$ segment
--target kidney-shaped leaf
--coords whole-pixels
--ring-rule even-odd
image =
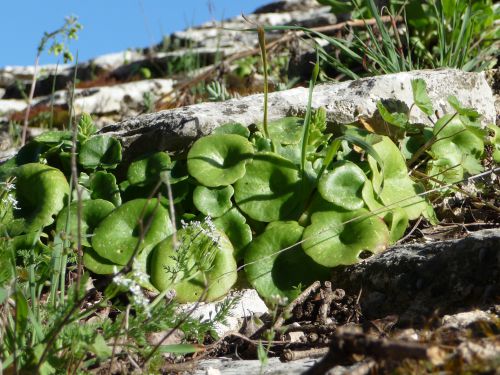
[[[92,272],[99,275],[110,275],[120,271],[123,267],[122,265],[118,265],[109,260],[98,255],[93,249],[89,247],[84,249],[83,259],[83,263],[86,268]]]
[[[304,120],[300,118],[294,117],[287,117],[280,119],[268,122],[269,137],[274,140],[284,145],[295,145],[299,144],[302,138],[303,128],[303,124]]]
[[[379,191],[378,197],[384,205],[391,208],[400,207],[405,210],[410,220],[417,219],[421,214],[427,210],[428,204],[424,198],[418,196],[419,190],[418,186],[408,175],[407,167],[403,156],[396,145],[387,137],[383,137],[381,141],[373,145],[373,147],[383,160],[384,169],[382,175],[378,170],[376,162],[370,155],[368,159],[372,173],[371,181],[375,191]],[[382,190],[380,191],[383,182]]]
[[[287,297],[291,300],[297,297],[301,291],[300,287],[306,287],[316,280],[327,280],[330,274],[329,269],[318,264],[305,254],[299,243],[304,229],[296,222],[274,222],[270,224],[264,233],[254,239],[245,252],[245,270],[248,280],[263,298],[268,299],[275,295]]]
[[[102,171],[97,171],[90,176],[89,183],[89,187],[91,191],[91,199],[103,199],[109,201],[115,205],[115,206],[119,206],[121,203],[121,198],[119,188],[117,184],[116,179],[114,175],[110,173]]]
[[[376,216],[370,215],[369,211],[361,209],[356,211],[340,212],[332,211],[322,212],[318,212],[312,215],[311,220],[311,225],[306,228],[303,235],[303,247],[305,252],[318,263],[328,267],[334,267],[340,265],[347,265],[355,263],[359,260],[360,253],[365,250],[375,253],[383,251],[387,246],[389,239],[389,231],[383,220]]]
[[[193,193],[193,202],[197,209],[205,215],[216,218],[221,216],[229,210],[232,206],[231,197],[233,196],[234,190],[232,186],[228,184],[228,186],[216,188],[208,188],[204,186],[197,186]]]
[[[318,190],[324,199],[334,204],[347,210],[355,210],[363,207],[364,203],[361,192],[367,179],[362,169],[352,162],[346,161],[340,161],[332,165],[332,170],[324,173],[320,179],[318,186]]]
[[[195,142],[188,154],[187,160],[189,173],[205,186],[212,187],[226,186],[232,184],[239,179],[245,174],[245,165],[252,158],[253,150],[253,146],[248,140],[241,136],[233,134],[222,134],[218,135],[212,135],[204,137]]]
[[[70,190],[69,185],[63,173],[57,169],[38,163],[31,163],[20,166],[16,169],[14,173],[16,177],[15,186],[16,198],[19,204],[20,210],[15,210],[15,216],[24,219],[24,231],[28,232],[38,230],[52,223],[54,220],[53,216],[57,214],[65,205]]]
[[[104,219],[94,231],[94,235],[91,242],[92,246],[98,255],[120,265],[126,265],[138,245],[141,251],[146,248],[152,247],[172,233],[172,227],[168,212],[156,199],[148,201],[147,199],[137,199],[125,203],[116,209]],[[143,236],[143,242],[139,244],[141,236]],[[141,229],[141,219],[143,224]],[[141,230],[146,232],[141,234]]]
[[[427,115],[430,116],[433,114],[434,110],[432,103],[427,93],[427,89],[426,82],[422,79],[413,79],[411,83],[414,101],[418,108]]]
[[[116,139],[108,135],[97,135],[90,138],[82,144],[79,153],[79,162],[85,169],[94,169],[98,167],[114,169],[120,162],[122,157],[122,150],[120,142]]]
[[[243,258],[243,249],[252,241],[252,231],[250,227],[246,222],[245,218],[235,206],[223,215],[215,220],[214,221],[215,228],[216,227],[227,235],[231,242],[235,251],[234,255],[237,261]]]
[[[246,174],[234,184],[235,194],[235,200],[240,209],[254,220],[268,222],[282,220],[286,219],[302,202],[303,194],[299,171],[296,165],[284,158],[276,154],[270,153],[259,153],[254,156],[254,160],[248,164]]]
[[[145,185],[157,183],[160,179],[160,173],[170,170],[172,167],[172,163],[169,155],[165,152],[158,152],[151,155],[143,157],[131,163],[127,172],[127,179],[131,185]]]
[[[195,233],[190,230],[182,229],[176,233],[180,248],[175,249],[173,236],[169,237],[157,245],[152,252],[150,261],[151,283],[159,290],[174,289],[176,293],[176,300],[181,303],[197,301],[202,295],[205,289],[205,277],[207,285],[206,301],[214,301],[227,293],[236,281],[237,277],[237,266],[233,254],[233,248],[230,241],[222,232],[215,231],[211,234],[218,237],[217,246],[213,243],[212,239],[204,232]],[[185,270],[179,270],[179,264],[176,255],[182,252],[186,252],[187,256],[186,268],[190,268],[195,272],[192,274],[184,274]],[[204,258],[209,256],[206,250],[216,252],[210,265],[203,265],[208,269],[204,272],[199,271],[202,266],[197,266],[204,262]],[[174,268],[181,271],[176,275],[171,272]]]
[[[250,136],[250,132],[247,127],[241,124],[237,123],[230,123],[219,126],[211,133],[214,134],[236,134],[244,137],[247,138]]]
[[[399,208],[395,208],[389,212],[384,216],[384,220],[387,224],[389,228],[390,232],[390,244],[394,244],[400,239],[402,238],[407,228],[409,223],[408,218],[406,213],[403,209]]]
[[[435,159],[448,159],[452,165],[461,166],[471,174],[480,173],[483,169],[480,160],[484,151],[483,131],[470,126],[466,127],[459,118],[454,118],[450,115],[445,115],[438,120],[434,128],[434,134],[437,138],[431,149]]]
[[[56,223],[56,231],[59,233],[63,231],[72,243],[77,243],[78,239],[78,221],[80,220],[81,235],[82,245],[90,248],[90,238],[94,230],[102,220],[112,212],[116,208],[111,202],[100,199],[95,200],[90,200],[82,201],[82,209],[80,219],[78,215],[78,202],[74,202],[68,207],[67,205],[59,214]]]

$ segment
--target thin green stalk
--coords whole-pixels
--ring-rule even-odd
[[[268,75],[267,54],[265,36],[264,28],[262,26],[258,26],[258,37],[263,67],[264,81],[264,93],[263,124],[264,134],[267,139],[270,139],[268,128]]]
[[[416,151],[412,157],[407,163],[408,167],[412,166],[424,152],[430,148],[436,141],[439,134],[457,115],[459,113],[455,113],[441,128],[437,133],[432,136],[429,140]]]
[[[39,49],[35,59],[34,68],[34,72],[32,78],[31,86],[26,110],[25,111],[24,121],[23,125],[21,141],[21,146],[24,146],[26,142],[27,131],[29,122],[29,116],[31,107],[31,103],[33,99],[34,95],[35,88],[37,80],[37,73],[41,51]]]
[[[320,69],[319,62],[319,56],[317,53],[316,62],[313,71],[309,86],[308,101],[305,119],[304,119],[302,140],[301,149],[301,173],[304,174],[306,161],[307,149],[309,138],[310,129],[312,112],[312,102],[313,92],[319,73]]]
[[[51,129],[53,128],[54,110],[54,96],[56,84],[56,80],[59,63],[60,62],[57,62],[52,83],[51,91],[50,110],[50,115],[49,128]]]
[[[72,124],[73,135],[72,136],[71,159],[71,178],[73,182],[77,197],[77,280],[76,278],[77,289],[80,289],[80,283],[83,272],[83,267],[82,232],[82,191],[78,183],[77,151],[77,145],[78,127],[74,118],[74,107],[73,105],[75,88],[78,66],[78,50],[76,54],[74,75],[70,94],[70,101],[69,105],[70,115],[70,128]]]
[[[31,302],[31,308],[34,315],[37,316],[37,309],[36,288],[36,284],[35,267],[34,260],[35,259],[30,259],[30,263],[28,267],[28,280],[29,290]],[[29,257],[33,258],[33,256]]]

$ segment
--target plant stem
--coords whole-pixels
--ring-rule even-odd
[[[317,52],[316,57],[316,62],[313,70],[312,77],[309,84],[308,102],[307,106],[306,115],[304,120],[301,150],[301,171],[303,178],[305,173],[305,168],[307,149],[309,137],[311,121],[312,109],[312,102],[313,92],[319,73],[320,68],[319,65],[319,56]]]
[[[70,127],[73,131],[72,137],[71,160],[71,176],[77,196],[77,271],[77,277],[76,281],[78,291],[80,287],[80,283],[83,272],[83,261],[82,238],[82,192],[78,182],[78,171],[76,155],[77,155],[77,145],[78,127],[74,118],[74,105],[73,107],[75,87],[78,67],[78,50],[76,54],[74,75],[70,95],[69,112],[70,110]]]
[[[262,62],[263,66],[264,82],[264,97],[263,120],[263,124],[264,134],[267,139],[270,139],[268,128],[268,74],[267,57],[267,53],[265,37],[265,33],[263,27],[259,26],[257,30],[258,32],[259,46],[260,46]]]
[[[38,52],[36,57],[35,60],[34,67],[34,71],[31,84],[29,97],[28,98],[27,109],[26,107],[22,132],[21,143],[21,147],[25,145],[26,141],[27,130],[29,121],[29,116],[31,107],[31,103],[33,99],[37,78],[37,73],[39,62],[40,52]]]

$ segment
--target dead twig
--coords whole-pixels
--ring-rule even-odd
[[[282,311],[275,322],[272,327],[273,330],[278,330],[283,324],[287,318],[292,312],[295,307],[299,305],[304,303],[307,298],[313,293],[317,291],[320,288],[321,284],[319,281],[316,281],[307,288],[294,300]]]
[[[324,286],[321,290],[320,294],[321,298],[321,305],[319,311],[318,317],[318,321],[322,324],[329,324],[329,316],[331,308],[332,301],[338,301],[342,300],[345,296],[345,292],[343,289],[339,289],[333,290],[332,285],[330,281],[325,281]]]
[[[406,359],[427,360],[436,365],[442,364],[444,356],[444,351],[436,346],[428,346],[423,344],[372,338],[362,333],[354,333],[346,332],[334,336],[329,350],[325,357],[304,373],[307,375],[318,374],[323,374],[336,365],[344,363],[354,354],[359,354],[378,359],[386,359],[399,361]]]
[[[307,350],[296,350],[294,351],[289,349],[285,349],[282,354],[280,358],[281,362],[288,362],[308,358],[320,358],[327,354],[330,348],[314,348]]]
[[[495,206],[495,205],[488,202],[479,198],[468,192],[456,185],[452,185],[451,188],[465,195],[475,202],[478,203],[482,204],[487,207],[497,212],[498,213],[500,213],[500,207]],[[435,178],[427,175],[424,173],[416,170],[412,173],[422,178],[428,179],[442,186],[446,186],[446,183]],[[495,170],[491,171],[494,172]]]

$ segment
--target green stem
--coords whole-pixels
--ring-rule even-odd
[[[267,54],[265,37],[265,33],[263,28],[260,25],[257,30],[258,30],[258,37],[263,67],[264,81],[264,91],[263,126],[264,134],[267,139],[270,139],[268,128],[268,77]]]
[[[316,63],[313,70],[312,77],[309,84],[309,91],[307,108],[306,115],[304,120],[301,153],[301,170],[303,176],[305,172],[305,168],[307,149],[308,142],[310,129],[312,109],[312,99],[314,87],[316,83],[319,72],[319,56],[317,53],[316,59]]]

